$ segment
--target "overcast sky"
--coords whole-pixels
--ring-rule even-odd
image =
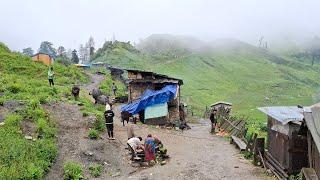
[[[98,47],[106,40],[111,39],[113,34],[119,40],[136,42],[140,39],[156,33],[194,36],[204,40],[211,40],[217,38],[235,38],[253,43],[262,35],[267,38],[276,37],[307,36],[314,36],[320,34],[320,1],[296,0],[223,0],[217,1],[211,0],[99,0],[0,0],[0,41],[5,42],[11,49],[18,50],[30,46],[36,51],[43,40],[52,41],[55,47],[62,45],[68,48],[78,48],[80,43],[84,43],[92,34]]]

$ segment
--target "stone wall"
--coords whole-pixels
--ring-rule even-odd
[[[158,124],[162,124],[165,122],[172,122],[178,120],[180,120],[179,107],[180,103],[179,94],[178,94],[177,98],[172,100],[169,102],[168,103],[168,113],[169,113],[168,117],[154,118],[156,119],[149,120],[148,124],[157,124],[157,121],[159,121]],[[147,89],[155,89],[155,84],[149,83],[130,83],[128,88],[129,94],[128,100],[131,102],[140,98],[141,94]]]

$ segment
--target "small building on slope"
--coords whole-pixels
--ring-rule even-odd
[[[257,109],[268,115],[268,122],[267,126],[268,130],[267,145],[267,152],[265,153],[267,166],[271,165],[275,169],[285,177],[292,174],[300,172],[302,167],[307,167],[308,163],[308,145],[306,136],[300,132],[301,126],[304,119],[303,112],[304,112],[303,108],[299,108],[295,106],[277,106],[273,107],[262,107]]]
[[[307,136],[308,146],[308,155],[309,167],[314,169],[319,179],[320,179],[320,103],[312,106],[311,107],[309,111],[305,111],[304,114],[305,121],[308,129]]]
[[[183,85],[183,80],[152,72],[139,70],[125,69],[128,74],[127,84],[128,88],[128,102],[129,104],[123,107],[121,111],[126,111],[133,115],[134,114],[139,114],[140,120],[145,123],[148,124],[162,125],[172,123],[177,120],[180,120],[180,115],[179,110],[182,111],[180,105],[181,104],[180,89],[181,85]]]
[[[32,58],[34,61],[38,61],[43,63],[48,66],[52,65],[54,61],[54,58],[49,55],[50,54],[42,53],[37,53],[33,55]]]

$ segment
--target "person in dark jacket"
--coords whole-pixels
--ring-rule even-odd
[[[216,119],[217,110],[215,109],[213,109],[210,115],[211,127],[211,133],[215,133],[215,128],[217,124],[217,117]]]
[[[106,106],[106,111],[104,113],[106,126],[108,135],[108,139],[114,140],[114,136],[113,129],[114,128],[113,121],[114,113],[111,108],[111,106]]]

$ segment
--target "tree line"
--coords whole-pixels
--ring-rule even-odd
[[[63,46],[58,46],[56,49],[53,45],[53,43],[46,41],[41,42],[40,46],[37,51],[37,53],[42,53],[47,54],[51,57],[55,59],[55,61],[59,62],[66,65],[69,65],[73,63],[76,64],[81,63],[86,64],[84,63],[89,63],[93,56],[95,51],[95,42],[92,36],[90,36],[88,40],[84,45],[82,44],[81,43],[78,50],[74,49],[70,49],[66,50],[67,49]],[[22,50],[22,53],[28,56],[32,56],[36,53],[35,52],[31,47],[27,47]]]

